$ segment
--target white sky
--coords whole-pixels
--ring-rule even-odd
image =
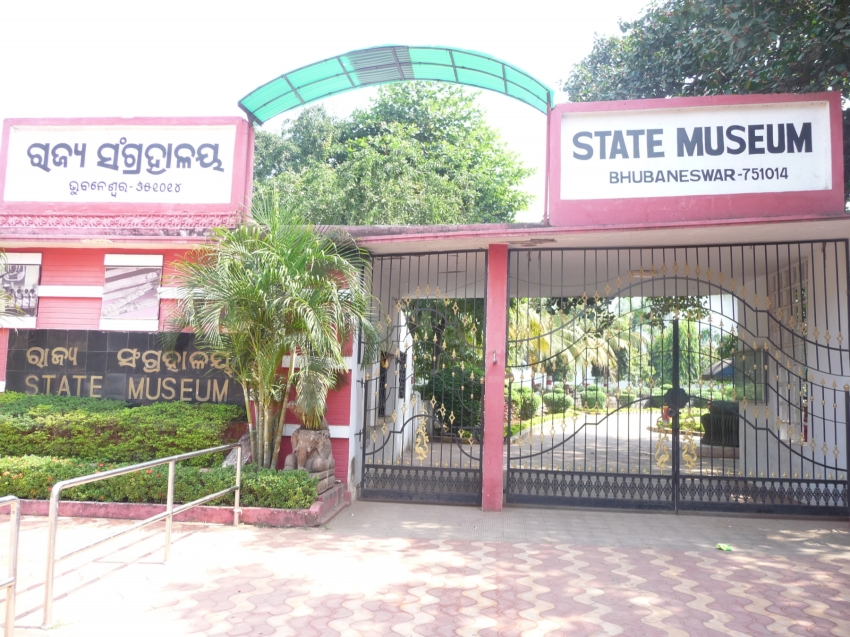
[[[236,105],[241,97],[278,75],[316,61],[357,49],[386,44],[449,46],[479,51],[506,61],[538,78],[556,91],[555,103],[566,100],[557,90],[558,83],[591,49],[594,34],[618,34],[617,19],[634,19],[649,0],[595,0],[591,2],[528,0],[494,2],[431,0],[416,2],[382,0],[293,2],[254,0],[88,0],[0,0],[0,120],[11,117],[91,117],[243,115]],[[529,211],[519,215],[519,221],[539,221],[542,217],[545,152],[545,116],[522,102],[484,91],[481,100],[491,124],[500,130],[504,139],[537,173],[526,184],[536,198]],[[340,117],[367,102],[374,89],[366,89],[325,100],[326,107]],[[298,115],[293,111],[265,123],[265,130],[278,130],[283,118]]]

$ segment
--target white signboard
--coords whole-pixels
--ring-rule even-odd
[[[565,200],[618,199],[831,190],[833,186],[829,103],[824,101],[745,105],[563,113],[561,125],[561,164],[560,199]]]
[[[4,196],[4,202],[115,203],[142,204],[226,204],[231,202],[237,125],[135,125],[12,125],[9,134]]]

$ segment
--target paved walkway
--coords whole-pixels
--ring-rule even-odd
[[[850,636],[850,528],[845,520],[802,520],[511,508],[500,514],[486,514],[471,508],[357,502],[323,529],[278,529],[177,524],[171,564],[163,566],[160,528],[145,529],[58,565],[56,629],[40,631],[46,524],[43,518],[25,518],[21,540],[21,587],[18,600],[17,635],[49,637],[228,635],[442,635],[515,636],[522,635],[831,635]],[[69,519],[60,521],[60,553],[125,523]],[[0,546],[4,546],[9,523],[0,523]],[[732,553],[714,549],[718,541],[733,545]]]

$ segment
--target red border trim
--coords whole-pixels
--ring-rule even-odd
[[[0,213],[41,213],[45,212],[128,213],[150,214],[179,212],[197,213],[241,211],[250,196],[251,167],[253,155],[253,132],[247,121],[240,117],[145,117],[123,118],[14,118],[4,120],[2,135],[2,149],[0,153]],[[159,204],[99,202],[95,203],[41,202],[6,202],[4,197],[10,133],[12,127],[17,125],[40,126],[194,126],[210,126],[235,125],[236,129],[230,202],[223,204]]]
[[[845,216],[843,145],[843,128],[840,93],[836,92],[819,93],[760,95],[734,95],[559,104],[550,112],[549,139],[549,178],[550,224],[555,227],[598,228],[616,226],[710,225],[720,222],[757,222],[772,218],[804,220]],[[581,113],[736,105],[787,103],[825,101],[829,103],[832,149],[832,187],[831,191],[735,194],[731,195],[699,195],[688,197],[658,197],[596,200],[566,200],[561,198],[561,118],[564,113]]]

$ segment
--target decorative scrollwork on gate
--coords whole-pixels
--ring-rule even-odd
[[[421,465],[424,460],[428,458],[429,453],[430,439],[427,432],[426,426],[428,419],[428,415],[424,408],[423,409],[418,420],[418,424],[415,435],[415,439],[414,452],[418,459]]]
[[[694,439],[694,430],[696,427],[696,423],[693,418],[688,418],[683,422],[684,429],[682,449],[682,461],[690,472],[697,464],[698,456]]]
[[[659,469],[663,471],[666,469],[671,457],[669,450],[668,438],[668,434],[665,432],[660,435],[655,447],[654,458]]]

